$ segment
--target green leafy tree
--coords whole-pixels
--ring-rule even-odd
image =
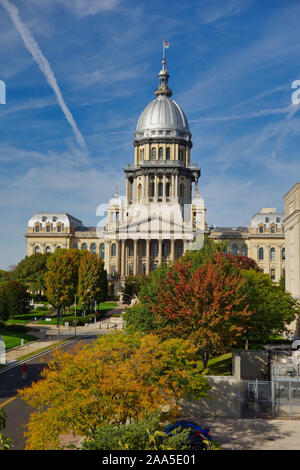
[[[198,363],[197,350],[191,342],[176,338],[161,341],[157,335],[134,335],[117,332],[109,335],[103,335],[91,346],[80,348],[75,352],[57,350],[42,374],[42,379],[28,387],[19,391],[20,397],[24,399],[36,410],[31,415],[28,425],[26,449],[34,450],[59,448],[61,434],[71,431],[88,439],[98,428],[114,423],[120,425],[132,421],[139,421],[154,413],[163,411],[166,420],[173,419],[178,415],[183,397],[199,400],[206,396],[210,386],[197,367]]]
[[[142,285],[146,282],[147,282],[147,278],[144,276],[130,276],[126,278],[125,283],[124,290],[123,288],[124,303],[129,304],[130,304],[131,300],[134,296],[138,296],[140,290]]]
[[[1,432],[5,429],[6,425],[6,414],[3,409],[4,408],[0,408],[0,450],[7,450],[11,448],[12,446],[12,440],[9,438],[5,437],[3,433]]]
[[[159,328],[160,326],[156,321],[152,309],[152,305],[157,302],[160,286],[160,282],[166,278],[170,269],[172,269],[172,264],[161,263],[148,277],[147,276],[141,284],[138,296],[139,300],[139,303],[127,309],[123,317],[126,324],[126,328],[131,331],[136,332],[141,331],[139,332],[147,333]]]
[[[182,430],[172,436],[167,436],[163,431],[165,426],[161,423],[164,418],[158,413],[156,413],[140,420],[125,424],[120,424],[114,423],[104,426],[99,427],[91,437],[85,440],[82,447],[87,450],[155,450],[159,449],[178,450],[185,450],[189,449],[188,436],[188,430]]]
[[[14,318],[14,315],[20,314],[19,315],[28,313],[30,310],[30,297],[25,286],[21,283],[17,281],[13,280],[8,280],[0,289],[0,318],[4,321],[10,317]]]
[[[281,334],[286,330],[286,326],[294,320],[299,312],[299,307],[296,302],[289,293],[285,291],[271,280],[270,276],[261,272],[256,272],[253,270],[242,271],[242,278],[246,281],[241,289],[245,296],[245,303],[253,313],[252,314],[243,335],[243,341],[255,344],[262,344],[269,340],[270,335],[277,335]]]
[[[52,306],[58,310],[58,317],[60,314],[62,308],[72,305],[74,302],[75,295],[78,287],[78,272],[81,258],[84,256],[85,252],[74,249],[60,249],[47,258],[47,272],[45,278],[46,292],[48,301],[52,304]]]
[[[199,250],[188,250],[183,257],[185,261],[189,262],[191,265],[191,271],[193,272],[201,266],[205,264],[210,260],[218,253],[222,253],[226,250],[228,243],[227,241],[221,241],[217,242],[213,240],[206,237],[204,241],[203,247]]]
[[[104,301],[107,299],[108,291],[107,274],[104,268],[104,262],[96,255],[86,251],[80,261],[78,275],[78,292],[82,306],[89,306],[93,300],[99,303]]]
[[[16,280],[18,280],[28,286],[29,290],[34,294],[35,293],[41,294],[46,288],[45,281],[45,277],[47,270],[47,260],[51,254],[45,253],[46,254],[36,253],[30,256],[27,256],[19,262],[14,272],[14,276]]]

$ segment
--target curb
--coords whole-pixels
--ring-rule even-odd
[[[29,362],[30,360],[38,357],[49,352],[57,347],[58,348],[62,347],[74,341],[76,341],[79,339],[77,338],[73,338],[58,346],[53,345],[53,346],[48,349],[34,355],[33,355],[30,357],[21,361],[16,361],[10,365],[9,365],[3,369],[0,370],[0,374],[1,374],[18,366],[26,362]]]

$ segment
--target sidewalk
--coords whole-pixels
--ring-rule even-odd
[[[59,340],[55,340],[39,339],[39,340],[24,344],[23,346],[19,346],[15,348],[9,349],[6,353],[6,359],[7,365],[8,365],[13,362],[18,360],[22,357],[32,353],[37,352],[42,349],[49,347],[49,348],[56,344]],[[65,339],[69,339],[66,337],[62,338]]]
[[[39,325],[35,322],[31,322],[27,326],[38,328],[39,332],[34,333],[38,340],[11,349],[6,352],[6,360],[7,364],[15,361],[24,356],[38,351],[47,347],[50,348],[60,341],[70,339],[75,336],[75,327],[68,327],[62,326],[58,329],[56,325]],[[107,316],[100,321],[95,323],[90,323],[86,326],[76,326],[76,337],[85,336],[99,335],[108,333],[112,329],[123,330],[123,321],[121,317],[116,317],[112,318],[112,315],[118,313],[118,314],[123,312],[126,306],[121,305],[110,311]]]

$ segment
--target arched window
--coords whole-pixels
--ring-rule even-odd
[[[103,242],[100,246],[100,258],[103,259],[104,259],[105,255],[105,246]]]
[[[46,250],[45,248],[46,253],[50,253],[51,251],[51,250],[50,246],[46,246]]]
[[[243,245],[241,249],[241,252],[242,256],[248,256],[248,249],[246,245]]]
[[[163,195],[163,184],[161,181],[158,185],[158,197],[162,197]]]
[[[60,247],[62,246],[57,246],[56,248],[57,250],[62,248]]]
[[[285,260],[285,247],[283,247],[282,250],[282,260]]]
[[[34,253],[39,253],[40,251],[40,247],[39,246],[35,246],[34,251],[36,252]]]
[[[166,149],[166,160],[170,160],[170,149],[168,146]]]
[[[270,251],[270,260],[273,261],[275,260],[275,248],[271,248]]]
[[[91,252],[94,254],[98,253],[97,252],[96,244],[94,243],[92,243],[91,248]]]
[[[259,260],[263,260],[264,258],[264,249],[261,247],[260,246],[258,253],[258,258]]]
[[[159,147],[159,159],[162,160],[163,158],[163,148],[161,147]]]
[[[114,257],[116,256],[116,245],[114,242],[111,247],[111,256]]]
[[[265,222],[268,223],[269,221],[269,217],[265,217]]]
[[[73,246],[74,249],[78,249],[78,243],[74,243]]]
[[[156,160],[156,148],[152,148],[152,160]]]
[[[233,244],[231,248],[232,249],[232,253],[236,255],[238,255],[239,251],[239,249],[237,244]]]
[[[280,219],[281,221],[280,217],[276,217],[276,223],[280,223]]]
[[[85,243],[83,243],[81,247],[82,250],[86,250],[87,248],[87,244]]]

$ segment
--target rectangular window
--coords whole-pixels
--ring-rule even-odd
[[[36,226],[35,229],[36,232],[39,232],[40,231],[40,227],[38,226]]]
[[[50,232],[50,228],[49,224],[46,228],[46,231],[49,232]]]
[[[275,269],[271,269],[271,279],[274,280],[275,280]]]

